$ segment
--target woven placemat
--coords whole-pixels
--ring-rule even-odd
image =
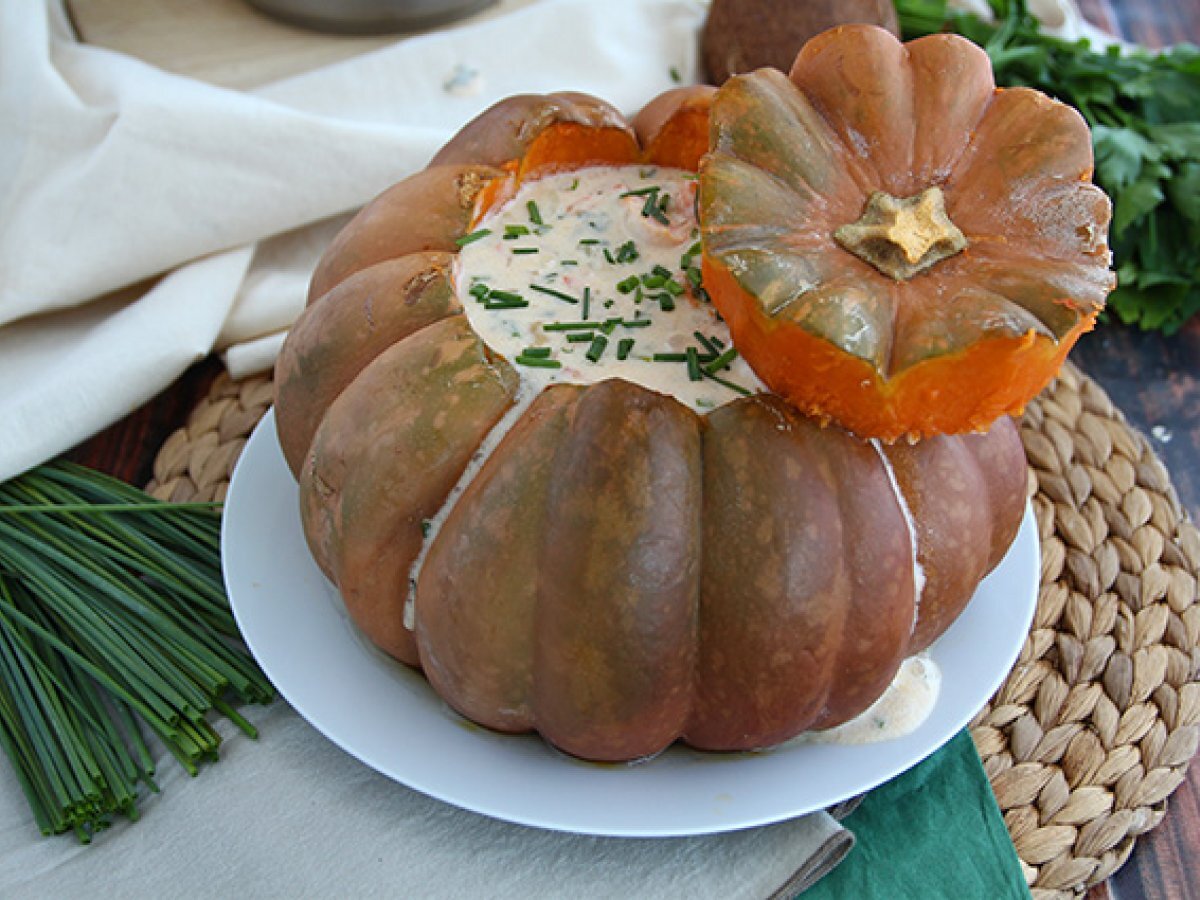
[[[1033,625],[1012,674],[970,727],[1035,898],[1069,897],[1109,877],[1128,857],[1137,838],[1162,821],[1168,795],[1181,783],[1200,739],[1200,537],[1180,503],[1166,471],[1145,437],[1131,427],[1097,384],[1069,363],[1054,383],[1027,409],[1021,427],[1030,467],[1030,488],[1042,542],[1041,591]],[[241,447],[272,401],[272,382],[266,374],[235,383],[222,374],[184,427],[170,436],[157,456],[149,491],[164,500],[222,499]]]

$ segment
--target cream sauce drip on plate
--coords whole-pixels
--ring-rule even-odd
[[[728,330],[700,286],[700,247],[694,212],[695,180],[691,172],[660,167],[594,167],[551,175],[524,184],[513,199],[487,214],[462,241],[455,274],[458,295],[476,332],[494,350],[515,364],[523,379],[539,388],[557,382],[586,384],[617,376],[673,397],[701,413],[764,388],[733,348]]]
[[[941,673],[936,663],[925,654],[907,658],[902,664],[892,683],[878,699],[861,714],[841,725],[827,730],[807,733],[795,740],[816,743],[857,744],[874,743],[894,739],[910,733],[923,723],[932,710],[940,691]]]

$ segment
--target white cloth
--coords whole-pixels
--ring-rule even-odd
[[[630,113],[671,84],[671,68],[688,77],[696,72],[696,36],[705,9],[698,0],[508,0],[513,10],[485,21],[419,37],[250,92],[228,90],[164,72],[135,59],[74,41],[58,5],[18,0],[0,5],[0,423],[0,481],[38,464],[123,416],[168,386],[187,366],[212,351],[238,346],[225,357],[237,376],[270,365],[279,337],[300,311],[310,270],[333,229],[326,219],[353,211],[393,182],[417,170],[466,121],[506,94],[570,89],[594,93]]]

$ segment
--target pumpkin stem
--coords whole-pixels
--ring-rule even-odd
[[[942,191],[934,185],[911,197],[898,199],[884,192],[874,192],[868,200],[863,214],[857,222],[839,227],[834,234],[835,239],[844,248],[872,265],[882,273],[898,281],[904,281],[964,249],[967,245],[966,238],[947,216]]]

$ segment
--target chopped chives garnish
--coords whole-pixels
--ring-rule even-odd
[[[530,230],[526,226],[518,224],[505,225],[504,234],[504,240],[513,240],[530,234]]]
[[[632,275],[619,282],[616,286],[618,291],[623,294],[628,294],[635,290],[639,283],[639,279],[636,275]]]
[[[572,183],[568,188],[568,190],[572,191],[576,190],[579,186],[580,182],[580,178],[575,178]]]
[[[646,273],[641,278],[641,284],[647,288],[652,289],[662,288],[666,281],[666,277],[656,274]]]
[[[618,325],[622,324],[622,319],[618,317],[616,318],[610,318],[605,320],[600,329],[604,334],[608,335],[612,333]]]
[[[663,194],[656,205],[650,203],[650,208],[648,214],[644,209],[643,214],[655,219],[655,220],[664,225],[669,225],[669,220],[666,213],[670,198],[670,194]]]
[[[713,360],[705,365],[704,370],[707,374],[713,374],[729,366],[738,355],[738,351],[734,347],[722,353]]]
[[[689,380],[694,382],[703,380],[703,374],[701,370],[698,355],[695,347],[688,347],[685,354]]]
[[[681,74],[678,68],[674,66],[670,66],[668,73],[671,81],[676,84],[681,84],[683,79]]]
[[[604,335],[598,333],[594,338],[590,346],[585,355],[591,362],[596,363],[600,360],[607,346],[608,340]]]
[[[661,188],[656,185],[625,191],[618,196],[622,198],[633,196],[643,197],[651,195],[657,195]]]
[[[750,396],[753,392],[738,384],[731,382],[709,372],[704,372],[705,377],[727,388],[745,396]]]
[[[624,243],[617,249],[616,260],[619,263],[632,262],[638,259],[640,254],[634,241],[630,240]]]
[[[667,312],[673,311],[675,308],[675,303],[671,294],[664,292],[655,295],[655,299],[659,302],[662,311]]]
[[[685,267],[685,274],[693,288],[699,288],[702,283],[702,272],[700,268],[693,266]]]
[[[487,299],[490,301],[494,300],[504,302],[515,302],[519,301],[523,303],[528,302],[519,294],[514,292],[501,290],[491,290]]]
[[[560,265],[565,266],[579,266],[578,260],[572,259],[564,259],[560,261]]]
[[[725,345],[724,341],[720,338],[715,336],[710,338],[711,343],[719,350],[723,349]]]
[[[715,356],[719,354],[720,351],[710,338],[700,331],[694,331],[693,334],[702,345],[707,352]]]
[[[579,303],[579,299],[570,295],[555,289],[535,284],[530,284],[528,288],[539,292],[573,304]]]
[[[481,239],[492,233],[490,229],[482,228],[470,233],[463,235],[456,239],[455,243],[458,247],[462,247]]]
[[[641,327],[648,327],[651,323],[648,318],[636,318],[631,320],[626,319],[621,322],[621,325],[626,328]]]
[[[660,277],[665,280],[672,278],[672,272],[660,264],[656,264],[651,271],[652,274]]]
[[[529,302],[523,299],[515,300],[494,301],[490,298],[485,302],[484,309],[488,311],[494,311],[512,309],[525,308],[529,306]]]
[[[595,329],[600,327],[602,323],[583,321],[581,322],[559,322],[549,323],[542,325],[543,330],[555,332],[560,331],[570,331]]]
[[[606,247],[603,251],[604,256],[607,262],[611,265],[614,265],[618,262],[609,249]]]
[[[686,353],[670,352],[661,352],[653,354],[652,361],[657,362],[687,362],[687,357]]]
[[[641,215],[648,218],[654,216],[658,211],[658,189],[653,192],[647,194],[641,211]]]
[[[594,329],[590,329],[586,332],[581,331],[567,334],[565,339],[570,343],[577,343],[590,342],[593,337],[593,333]]]
[[[526,204],[530,220],[536,225],[541,226],[545,224],[541,216],[540,211],[535,201],[531,200]]]
[[[585,285],[584,289],[582,303],[581,318],[585,320],[588,319],[591,296],[590,287]]]
[[[551,350],[549,347],[526,347],[521,351],[521,355],[528,357],[535,358],[539,357],[544,358],[549,357]]]
[[[594,245],[602,243],[599,239],[593,238],[583,238],[579,239],[577,243],[581,245]]]
[[[533,357],[522,354],[520,354],[513,360],[518,364],[529,367],[546,368],[561,368],[562,364],[557,360],[541,357]]]
[[[469,293],[477,299],[481,300],[489,294],[490,288],[481,282],[475,282],[469,289]]]
[[[678,296],[684,293],[684,289],[682,285],[678,283],[675,279],[670,278],[665,282],[664,287],[668,292],[674,296]]]
[[[632,338],[623,338],[619,340],[617,348],[617,358],[622,361],[626,360],[636,341]]]
[[[512,249],[513,255],[524,255],[535,254],[539,252],[539,249],[535,247],[518,247]]]

